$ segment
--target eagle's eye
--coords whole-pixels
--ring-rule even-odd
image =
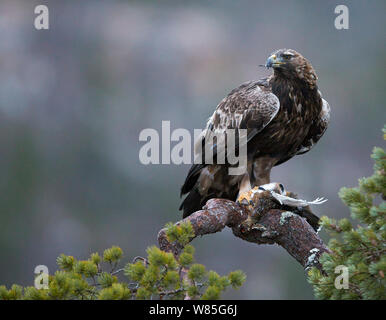
[[[290,60],[294,55],[291,53],[282,53],[281,57],[282,56],[285,60]]]

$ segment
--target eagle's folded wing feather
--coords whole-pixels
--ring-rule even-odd
[[[220,102],[212,116],[209,119],[206,128],[203,133],[203,139],[197,141],[195,150],[197,150],[198,142],[202,145],[211,138],[211,135],[219,135],[225,137],[228,129],[247,129],[247,143],[269,124],[276,115],[280,108],[280,104],[279,100],[274,94],[267,90],[263,90],[256,82],[248,82],[233,90],[229,95]],[[216,143],[213,147],[214,151],[216,148]],[[236,148],[239,146],[236,143]]]
[[[252,81],[243,84],[229,93],[218,105],[215,111],[208,121],[205,129],[195,144],[195,155],[203,160],[205,159],[205,142],[210,141],[211,135],[218,135],[224,137],[227,129],[247,129],[247,143],[269,124],[279,111],[280,107],[279,99],[270,91],[265,88],[261,88],[258,81]],[[181,196],[191,190],[197,180],[198,173],[206,166],[202,160],[202,164],[194,164],[190,169],[184,184],[181,190]],[[217,153],[217,143],[212,145],[213,153],[214,160]],[[237,139],[236,140],[236,148],[238,148]]]

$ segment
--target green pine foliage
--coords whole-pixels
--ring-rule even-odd
[[[33,286],[23,288],[17,284],[8,289],[4,286],[0,286],[0,300],[17,300],[21,299],[30,300],[98,300],[157,299],[182,299],[187,295],[193,299],[220,299],[221,293],[229,287],[237,289],[242,285],[246,278],[243,272],[239,271],[232,272],[225,276],[221,276],[213,271],[207,271],[203,265],[194,262],[194,247],[187,244],[194,235],[191,223],[184,223],[177,226],[170,223],[167,227],[166,234],[171,242],[178,241],[184,248],[179,258],[175,258],[173,254],[162,251],[157,246],[152,246],[147,249],[147,258],[137,257],[133,261],[122,268],[117,268],[123,257],[121,248],[114,246],[104,251],[102,256],[97,253],[91,254],[88,260],[78,260],[73,257],[62,254],[56,259],[59,270],[53,275],[49,275],[48,289],[37,289]],[[122,275],[123,281],[118,281],[118,275]]]
[[[338,222],[325,216],[321,220],[321,224],[332,236],[328,246],[332,252],[331,254],[323,254],[320,260],[325,274],[314,268],[310,269],[308,280],[313,286],[316,298],[321,299],[386,299],[386,221],[385,217],[386,211],[386,153],[382,148],[376,147],[373,151],[372,157],[374,161],[374,173],[371,177],[359,179],[359,186],[355,188],[342,188],[339,193],[340,199],[349,207],[352,219],[357,221],[355,228],[348,219],[342,219]],[[336,288],[335,283],[336,278],[340,272],[335,273],[335,268],[341,265],[346,266],[348,271],[348,288]],[[386,125],[383,130],[385,141],[386,139]]]

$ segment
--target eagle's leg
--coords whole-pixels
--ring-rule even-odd
[[[252,188],[251,186],[250,177],[250,176],[247,172],[242,178],[242,179],[239,186],[239,191],[236,200],[237,203],[240,203],[244,205],[248,205],[250,199],[249,194]]]
[[[237,201],[241,203],[243,199],[248,198],[247,194],[252,188],[270,183],[270,173],[272,168],[277,161],[277,160],[271,157],[266,156],[256,158],[252,161],[248,161],[247,169],[247,173],[243,177],[240,183],[239,188],[239,192],[237,197]]]
[[[247,171],[243,176],[239,184],[239,191],[237,197],[238,201],[240,198],[242,194],[247,193],[252,189],[251,183],[252,169],[252,162],[250,161],[248,161],[247,166]]]
[[[243,177],[240,183],[239,190],[239,195],[243,194],[242,193],[250,191],[252,189],[250,179],[250,177],[248,173],[246,173]]]
[[[259,157],[254,160],[253,165],[253,173],[251,181],[252,187],[260,186],[265,184],[269,184],[270,182],[270,174],[272,167],[276,164],[277,160],[271,157],[265,156],[267,157]]]

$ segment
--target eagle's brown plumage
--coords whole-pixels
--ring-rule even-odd
[[[274,72],[270,77],[256,81],[251,81],[243,84],[229,93],[219,104],[208,122],[202,137],[197,143],[203,144],[210,133],[223,132],[227,129],[247,129],[247,173],[240,176],[233,176],[228,174],[229,164],[193,164],[181,189],[181,195],[189,193],[181,205],[184,218],[195,211],[200,210],[207,200],[214,197],[229,199],[235,201],[239,192],[260,185],[270,183],[270,172],[273,167],[286,161],[296,155],[308,152],[323,134],[328,125],[330,109],[328,104],[322,97],[317,85],[317,76],[311,64],[299,53],[290,49],[279,49],[268,58],[266,66],[273,68]]]

